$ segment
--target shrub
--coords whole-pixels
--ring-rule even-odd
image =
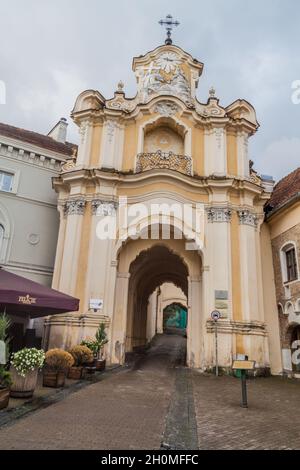
[[[87,340],[83,340],[81,343],[82,346],[86,346],[87,347],[93,352],[94,356],[98,356],[97,355],[99,351],[99,346],[97,342],[97,341],[89,339],[85,339]]]
[[[15,353],[13,353],[11,363],[17,371],[19,375],[25,377],[28,372],[33,370],[37,368],[42,368],[45,358],[45,354],[43,350],[39,350],[35,348],[25,348]]]
[[[93,352],[87,346],[83,345],[77,345],[70,349],[70,353],[73,357],[74,358],[75,366],[80,366],[86,363],[90,363],[94,361]]]
[[[3,388],[8,388],[12,385],[12,381],[10,372],[6,370],[3,366],[0,366],[0,389]]]
[[[54,348],[47,351],[45,357],[45,361],[46,365],[49,369],[58,370],[64,370],[69,368],[74,364],[74,360],[72,355],[68,352],[58,348]]]

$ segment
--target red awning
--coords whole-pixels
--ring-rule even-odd
[[[6,271],[0,267],[0,312],[6,311],[7,314],[21,315],[26,314],[33,318],[68,312],[74,311],[78,311],[79,307],[79,300],[75,298],[15,274]]]

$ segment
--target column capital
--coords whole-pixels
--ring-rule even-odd
[[[249,225],[255,227],[257,227],[258,223],[258,218],[256,214],[247,209],[243,209],[237,211],[239,219],[239,223],[242,225]]]
[[[64,207],[64,214],[65,216],[74,215],[83,215],[86,204],[86,202],[83,198],[79,198],[77,199],[71,199],[65,202]]]
[[[208,222],[212,223],[219,222],[224,222],[228,223],[231,221],[232,211],[227,207],[217,207],[213,206],[206,209],[208,218]]]
[[[112,201],[106,201],[99,199],[93,199],[91,203],[92,213],[93,215],[100,216],[108,216],[115,215],[118,205],[116,202]]]

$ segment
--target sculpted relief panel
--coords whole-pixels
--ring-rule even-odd
[[[167,95],[169,94],[177,96],[187,103],[191,102],[191,94],[190,85],[181,58],[174,52],[163,52],[146,67],[140,72],[140,78],[139,82],[140,88],[140,94],[143,102],[148,101],[154,94]]]

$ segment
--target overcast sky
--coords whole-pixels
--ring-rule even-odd
[[[226,106],[238,98],[244,98],[254,104],[261,127],[258,132],[251,140],[250,155],[260,173],[273,175],[277,179],[300,165],[300,105],[292,104],[292,82],[300,79],[300,0],[109,0],[0,0],[0,79],[6,83],[6,104],[0,104],[0,121],[46,134],[62,115],[68,118],[77,95],[86,88],[98,89],[106,98],[111,97],[120,78],[124,81],[126,94],[131,97],[136,93],[135,78],[131,70],[132,58],[145,53],[163,43],[166,34],[157,21],[170,12],[182,24],[174,31],[173,38],[175,43],[204,63],[204,72],[198,86],[198,99],[206,102],[210,86],[214,85],[221,104]],[[77,141],[77,132],[74,125],[70,123],[68,139]]]

